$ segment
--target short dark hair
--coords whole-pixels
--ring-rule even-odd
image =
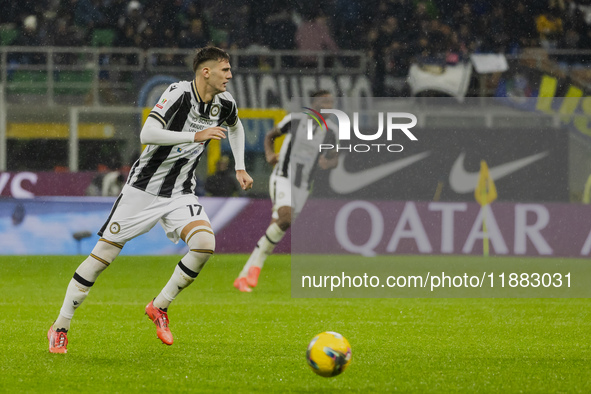
[[[326,90],[318,90],[314,92],[313,92],[310,97],[313,98],[319,97],[332,94],[330,91]]]
[[[195,74],[201,64],[210,60],[225,61],[231,60],[229,54],[222,49],[215,47],[203,47],[205,48],[198,49],[195,54],[193,60],[193,70]]]

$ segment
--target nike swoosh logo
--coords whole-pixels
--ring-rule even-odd
[[[465,154],[463,151],[455,161],[450,172],[449,181],[451,189],[455,192],[460,194],[463,193],[473,192],[478,184],[479,172],[469,172],[464,169],[464,162]],[[489,173],[492,179],[496,181],[533,163],[548,155],[549,151],[546,151],[513,161],[489,168]]]
[[[367,186],[372,184],[389,175],[394,173],[423,159],[431,154],[427,151],[388,163],[384,164],[368,169],[356,172],[348,172],[344,167],[344,161],[345,155],[340,157],[337,167],[330,172],[329,183],[333,191],[340,194],[348,194],[362,189]]]

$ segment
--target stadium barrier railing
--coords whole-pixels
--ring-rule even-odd
[[[85,96],[84,104],[88,106],[99,106],[109,104],[110,96],[122,91],[131,90],[134,86],[134,78],[139,72],[154,73],[187,73],[191,68],[193,49],[180,49],[156,48],[145,51],[140,48],[90,47],[39,47],[5,46],[0,48],[0,78],[9,103],[30,102],[32,97],[44,97],[47,106],[62,105],[66,96]],[[251,49],[247,50],[229,50],[234,68],[249,73],[277,72],[299,74],[303,68],[312,73],[324,73],[357,74],[365,72],[368,68],[367,56],[361,51],[339,51],[338,53],[325,51],[274,51]]]
[[[7,148],[6,144],[7,114],[7,107],[5,103],[5,97],[4,84],[0,82],[0,171],[7,171]]]
[[[274,50],[262,49],[250,49],[246,50],[228,50],[232,60],[232,67],[251,73],[281,72],[288,74],[298,74],[302,72],[302,66],[314,67],[308,69],[311,73],[338,72],[342,74],[357,74],[368,70],[367,56],[362,51],[344,50],[336,52],[323,51]],[[146,70],[156,72],[185,72],[191,66],[194,50],[182,49],[171,49],[155,48],[146,51]]]
[[[46,104],[51,106],[60,104],[59,97],[69,95],[84,95],[88,97],[87,102],[92,105],[100,105],[99,90],[106,88],[114,88],[125,89],[131,86],[129,82],[125,80],[125,73],[139,72],[144,69],[145,61],[145,53],[138,48],[44,47],[15,47],[0,47],[0,67],[1,71],[0,80],[3,84],[9,102],[21,95],[26,101],[31,95],[44,96]]]

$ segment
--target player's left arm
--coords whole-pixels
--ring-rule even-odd
[[[236,177],[242,189],[247,190],[251,189],[253,184],[253,180],[245,169],[244,157],[245,143],[245,137],[243,125],[238,118],[233,126],[228,126],[229,130],[228,137],[230,145],[234,158],[235,163]]]

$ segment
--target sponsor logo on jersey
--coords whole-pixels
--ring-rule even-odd
[[[200,117],[196,117],[195,120],[190,123],[189,127],[190,127],[189,131],[194,132],[198,132],[203,130],[216,124],[216,120],[207,119]]]

